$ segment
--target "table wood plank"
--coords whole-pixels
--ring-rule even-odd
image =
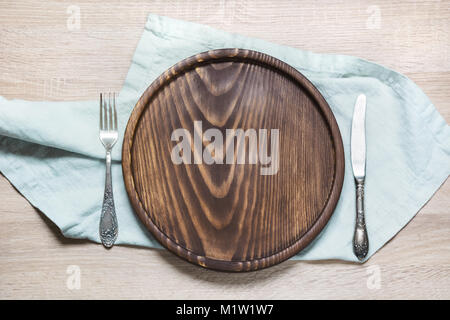
[[[35,100],[67,100],[96,99],[100,91],[120,89],[129,67],[129,63],[149,12],[210,25],[224,30],[317,52],[355,55],[384,65],[408,76],[418,84],[430,98],[448,123],[450,119],[450,1],[378,1],[372,5],[362,1],[274,1],[252,0],[230,1],[169,1],[163,0],[148,2],[111,0],[106,4],[88,0],[72,2],[48,1],[44,2],[4,0],[0,4],[0,94],[5,97]],[[244,299],[361,298],[370,299],[393,298],[450,298],[450,182],[446,182],[411,222],[391,241],[364,265],[334,261],[308,262],[288,261],[280,265],[253,273],[225,274],[193,266],[162,250],[117,246],[110,251],[90,242],[63,238],[57,227],[34,208],[1,175],[0,185],[0,298],[81,298],[153,298]],[[80,289],[70,281],[71,270],[81,271]],[[69,19],[78,8],[80,12],[80,29],[74,28]]]

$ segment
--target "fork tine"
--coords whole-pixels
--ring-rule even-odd
[[[113,129],[117,131],[118,130],[117,117],[116,101],[115,97],[115,93],[113,93],[113,105],[114,115],[113,113],[114,117],[114,125]]]
[[[109,91],[108,98],[108,116],[109,124],[109,128],[108,128],[110,131],[113,130],[112,108],[111,99],[111,94]]]
[[[100,93],[100,109],[99,124],[100,130],[103,130],[103,114],[102,97],[102,93]]]
[[[107,111],[107,104],[106,99],[104,99],[103,104],[103,121],[104,127],[103,125],[103,130],[108,130]]]

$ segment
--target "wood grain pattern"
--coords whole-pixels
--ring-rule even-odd
[[[213,0],[206,2],[202,0],[183,1],[175,0],[135,1],[110,0],[106,4],[92,0],[78,0],[74,2],[23,0],[2,0],[0,4],[0,94],[5,97],[33,100],[85,100],[98,98],[98,92],[109,90],[119,91],[125,78],[134,49],[141,36],[146,17],[149,12],[205,24],[228,31],[317,52],[355,55],[387,66],[408,76],[422,88],[449,124],[450,120],[450,32],[450,1],[420,0],[415,1],[381,0],[371,2],[348,0],[306,1],[288,0]],[[446,181],[412,221],[393,239],[363,265],[333,261],[306,262],[290,261],[251,274],[215,272],[186,263],[166,250],[150,250],[129,246],[118,246],[109,251],[94,243],[64,238],[56,226],[37,211],[0,174],[0,299],[119,299],[427,299],[450,299],[450,180]],[[81,9],[81,29],[72,31],[66,28],[68,5],[78,5]],[[81,268],[81,287],[77,290],[68,290],[66,270],[72,264]],[[371,6],[378,6],[381,20],[380,28],[368,29],[365,24],[372,16]],[[380,287],[368,287],[372,268],[380,268]]]
[[[255,51],[236,49],[222,49],[199,54],[180,62],[165,72],[146,90],[133,111],[126,130],[123,147],[123,168],[126,187],[133,206],[141,219],[154,236],[171,251],[191,262],[205,267],[230,271],[242,271],[255,270],[276,264],[294,255],[311,242],[324,226],[333,212],[341,191],[344,171],[344,158],[341,137],[334,117],[328,105],[317,89],[295,69],[272,57]],[[217,164],[174,164],[170,154],[177,143],[171,140],[172,132],[180,128],[187,129],[191,137],[212,128],[220,130],[224,145]],[[279,154],[279,169],[273,175],[260,175],[261,163],[250,163],[250,137],[244,139],[245,164],[238,164],[236,151],[232,163],[226,163],[228,151],[240,148],[238,139],[225,139],[228,129],[255,130],[255,144],[260,129],[279,130],[279,150],[272,149],[272,134],[268,134],[267,141],[273,159],[275,151]],[[201,132],[193,125],[197,120],[202,124]],[[206,148],[210,141],[203,139],[201,148]],[[195,157],[190,151],[182,156]],[[189,145],[195,144],[191,138]]]

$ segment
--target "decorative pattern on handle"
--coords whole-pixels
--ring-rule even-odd
[[[110,152],[107,152],[106,161],[106,177],[104,197],[99,227],[100,235],[101,240],[104,246],[108,248],[112,247],[117,238],[118,234],[118,224],[116,215],[115,210],[112,187],[111,170],[111,157]]]
[[[364,211],[364,179],[356,179],[356,221],[354,237],[353,242],[353,249],[355,254],[359,260],[363,260],[366,256],[368,252],[369,246],[368,236],[365,222]]]

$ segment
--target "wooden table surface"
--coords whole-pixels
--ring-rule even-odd
[[[0,4],[0,95],[9,98],[36,100],[71,100],[96,99],[99,92],[111,89],[119,91],[126,75],[133,52],[142,33],[147,14],[154,13],[206,24],[228,31],[261,38],[277,43],[317,52],[355,55],[384,65],[407,75],[423,89],[446,120],[450,122],[450,1],[373,1],[271,1],[251,0],[229,1],[149,1],[145,2],[113,0],[103,3],[86,0],[68,1],[26,1],[4,0]],[[364,265],[334,261],[308,262],[288,261],[274,267],[252,273],[232,274],[206,270],[184,262],[166,251],[120,246],[107,251],[100,245],[80,240],[64,239],[56,226],[27,202],[4,177],[0,175],[0,298],[121,298],[258,299],[362,298],[366,299],[395,298],[450,298],[450,182],[446,182],[411,222],[391,241]]]

